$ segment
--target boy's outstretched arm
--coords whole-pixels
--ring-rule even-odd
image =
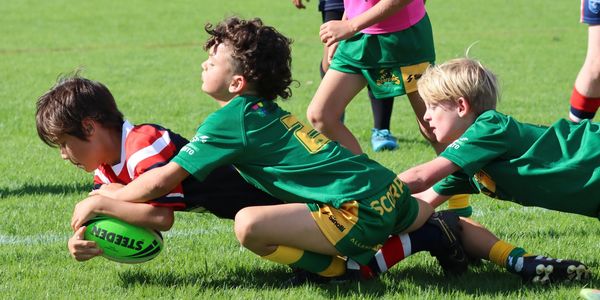
[[[150,200],[158,198],[168,193],[186,178],[190,175],[187,171],[177,164],[170,162],[164,166],[147,171],[122,188],[117,190],[100,189],[90,192],[90,195],[98,195],[115,200],[131,202],[146,202]]]
[[[442,179],[460,169],[458,166],[449,160],[443,157],[438,157],[428,162],[411,168],[399,174],[398,177],[401,181],[408,185],[410,192],[414,194],[422,192],[428,189]]]
[[[420,193],[413,193],[412,196],[416,198],[424,201],[428,203],[435,209],[451,197],[453,196],[451,195],[442,195],[438,193],[432,187]]]
[[[96,195],[87,198],[76,205],[72,217],[71,226],[74,231],[78,230],[86,222],[97,215],[104,215],[120,219],[128,223],[161,231],[165,231],[170,229],[174,221],[174,214],[172,208],[155,206],[144,203],[135,203],[115,200]]]

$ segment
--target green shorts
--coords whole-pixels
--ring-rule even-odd
[[[361,74],[365,77],[372,92],[376,98],[383,98],[399,96],[416,91],[416,81],[427,67],[435,62],[435,52],[432,31],[428,16],[426,15],[418,23],[407,29],[392,33],[375,35],[359,33],[348,39],[340,42],[329,68],[345,73]]]
[[[341,254],[349,257],[361,264],[367,264],[374,255],[382,246],[391,234],[397,234],[407,229],[415,220],[418,214],[418,203],[411,195],[407,187],[399,179],[395,179],[388,188],[383,190],[368,199],[346,202],[338,209],[328,205],[319,203],[307,203],[311,214],[322,232]]]

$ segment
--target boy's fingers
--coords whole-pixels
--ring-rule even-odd
[[[85,251],[87,253],[96,254],[100,254],[101,252],[100,248],[97,246],[96,242],[92,241],[82,240],[75,245],[75,248],[81,251]]]
[[[86,231],[86,226],[82,226],[77,229],[76,230],[74,235],[78,240],[82,240],[84,239],[85,229]]]
[[[83,222],[78,218],[73,218],[71,222],[71,226],[74,231],[77,231],[81,229],[82,227],[86,227],[84,226],[83,226]]]

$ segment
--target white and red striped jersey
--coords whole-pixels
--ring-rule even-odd
[[[180,146],[175,144],[175,139],[183,139],[183,143],[188,142],[178,135],[173,133],[166,129],[154,124],[133,125],[127,121],[125,121],[122,128],[121,161],[115,165],[102,165],[97,168],[94,173],[94,188],[99,188],[102,184],[113,183],[127,184],[143,173],[153,168],[159,167],[166,164],[179,150]],[[167,206],[177,210],[182,210],[186,208],[184,200],[183,186],[180,184],[168,194],[149,202],[154,205]]]

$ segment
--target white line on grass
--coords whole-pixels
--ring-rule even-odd
[[[28,236],[24,236],[6,235],[0,234],[0,245],[33,245],[42,244],[65,243],[71,236],[67,234],[48,233],[44,234],[40,234]],[[174,238],[195,236],[218,233],[229,231],[223,228],[217,228],[205,229],[196,229],[174,230],[162,233],[165,238]]]

